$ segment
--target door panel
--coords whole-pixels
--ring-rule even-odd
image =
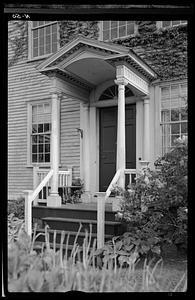
[[[116,164],[116,140],[117,142],[116,114],[117,112],[115,108],[105,108],[100,110],[100,191],[105,191],[110,183],[113,177],[113,174],[115,174]]]
[[[100,109],[100,173],[99,171],[100,177],[100,187],[99,185],[100,191],[105,191],[113,178],[116,172],[116,163],[117,129],[117,107],[111,107],[105,108]],[[127,105],[125,110],[126,114],[126,168],[136,168],[136,127],[135,129],[136,121],[136,108],[134,104],[132,105]]]

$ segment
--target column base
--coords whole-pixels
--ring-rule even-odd
[[[50,195],[49,197],[48,195],[47,202],[47,206],[52,207],[60,207],[62,204],[62,200],[60,196],[58,195]]]

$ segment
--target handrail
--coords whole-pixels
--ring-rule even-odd
[[[31,237],[32,233],[32,203],[35,199],[39,193],[47,183],[49,181],[53,174],[53,169],[49,171],[49,172],[44,178],[34,191],[30,190],[28,190],[24,191],[25,197],[25,230],[30,237]]]
[[[119,178],[121,174],[122,170],[123,169],[118,169],[116,173],[111,182],[106,191],[105,202],[110,195],[112,190],[113,185],[115,185]]]
[[[50,170],[48,174],[46,175],[42,181],[35,190],[32,194],[31,197],[31,202],[32,202],[43,188],[47,183],[49,181],[53,174],[53,170]]]
[[[116,184],[116,183],[120,177],[121,173],[122,173],[122,169],[118,169],[110,184],[107,189],[105,193],[99,193],[98,192],[99,196],[97,200],[97,245],[98,249],[103,247],[104,246],[105,234],[105,203],[110,194],[112,190],[113,185]]]

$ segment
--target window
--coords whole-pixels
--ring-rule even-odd
[[[50,102],[43,102],[45,103],[32,104],[30,110],[31,114],[30,135],[31,159],[31,163],[49,163],[50,161],[50,151],[51,129],[51,106]]]
[[[176,20],[172,21],[161,21],[161,27],[164,28],[168,27],[172,27],[184,24],[187,24],[187,21],[185,20]]]
[[[102,37],[101,35],[101,40],[105,41],[110,40],[119,39],[117,38],[122,38],[135,34],[135,22],[133,21],[102,21],[101,24],[101,31]]]
[[[118,98],[118,87],[117,85],[113,85],[113,86],[108,87],[101,95],[99,99],[100,100],[98,101],[111,99]],[[134,95],[131,90],[127,87],[125,89],[125,97],[130,97]]]
[[[161,116],[162,138],[162,155],[169,151],[174,147],[175,141],[178,137],[182,137],[183,135],[187,135],[187,83],[183,83],[179,84],[172,84],[168,86],[161,87]]]
[[[58,47],[58,38],[57,40],[58,33],[58,29],[57,22],[55,21],[32,21],[31,24],[31,46],[32,44],[31,51],[31,58],[34,58],[47,55],[57,51]]]

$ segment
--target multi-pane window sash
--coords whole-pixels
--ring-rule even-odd
[[[121,38],[127,37],[135,33],[135,22],[133,21],[102,21],[102,37],[103,41],[112,40],[116,39]]]
[[[172,21],[162,21],[162,25],[163,29],[165,27],[172,27],[184,24],[187,24],[187,21],[185,20],[176,20]]]
[[[50,103],[42,103],[44,104],[40,104],[32,105],[32,118],[31,135],[31,139],[32,163],[49,163],[50,161],[50,149],[51,127],[51,107]]]
[[[58,44],[57,37],[57,22],[55,21],[33,21],[32,24],[32,57],[35,58],[41,56],[42,56],[53,53],[53,52],[57,51],[57,42]]]
[[[161,116],[162,138],[162,155],[174,148],[175,144],[175,140],[180,137],[180,139],[183,135],[187,136],[188,131],[187,130],[187,83],[183,83],[181,84],[174,84],[167,86],[161,88]]]

